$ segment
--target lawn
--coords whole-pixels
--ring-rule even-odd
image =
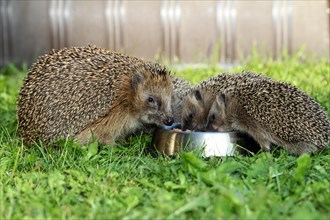
[[[253,156],[240,156],[204,159],[194,152],[183,152],[173,158],[165,156],[154,157],[146,153],[152,138],[146,135],[133,137],[119,147],[98,146],[95,142],[85,147],[71,141],[63,141],[60,147],[35,146],[30,148],[24,146],[17,135],[16,106],[17,95],[23,79],[27,72],[27,66],[8,65],[0,70],[0,176],[1,180],[0,203],[0,219],[41,219],[48,218],[93,219],[97,218],[108,219],[213,219],[217,218],[236,219],[329,219],[330,213],[330,149],[328,145],[324,151],[314,155],[291,156],[279,148],[270,153],[260,153]],[[276,80],[288,82],[305,91],[319,102],[330,115],[330,66],[329,60],[304,56],[301,52],[290,58],[285,55],[277,61],[271,59],[263,60],[255,53],[247,62],[226,71],[237,72],[249,70],[264,74]],[[195,83],[205,78],[225,71],[219,67],[211,64],[205,67],[180,69],[172,67],[172,72]]]

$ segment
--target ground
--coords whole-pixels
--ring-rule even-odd
[[[136,219],[209,219],[214,218],[237,219],[329,219],[330,211],[330,149],[327,145],[323,151],[314,155],[305,154],[299,157],[292,156],[280,148],[276,149],[270,153],[260,153],[253,156],[240,156],[204,159],[194,152],[183,152],[172,158],[165,156],[154,157],[146,153],[151,141],[151,136],[141,136],[133,137],[119,147],[99,146],[96,142],[85,147],[71,141],[63,141],[59,147],[46,147],[42,145],[36,145],[30,148],[23,145],[17,134],[16,103],[18,92],[28,67],[9,65],[0,70],[0,179],[0,219],[45,218],[96,218],[111,219],[115,218]],[[263,60],[256,53],[246,62],[227,71],[234,72],[249,70],[264,74],[276,80],[288,82],[300,88],[316,99],[330,115],[330,62],[326,59],[307,57],[300,52],[291,58],[284,54],[282,58],[276,61],[271,59]],[[172,72],[195,83],[207,77],[225,71],[211,63],[207,67],[178,69],[172,67]]]

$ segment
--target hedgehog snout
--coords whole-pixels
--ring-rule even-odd
[[[181,125],[181,129],[184,130],[188,130],[186,129],[192,130],[186,123],[182,122]]]
[[[172,125],[174,121],[173,117],[169,116],[167,116],[163,119],[163,123],[168,126]]]
[[[208,123],[206,127],[206,131],[214,131],[215,130],[212,125],[211,123]]]
[[[193,127],[193,130],[196,131],[205,132],[207,127],[205,123],[199,123],[201,124],[197,124],[197,125]]]
[[[163,106],[163,108],[160,108],[159,111],[161,117],[160,118],[163,124],[169,126],[173,124],[174,120],[174,115],[173,117],[171,102],[167,102],[168,104]]]

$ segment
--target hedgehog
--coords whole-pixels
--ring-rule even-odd
[[[183,106],[181,112],[181,129],[183,130],[206,131],[207,119],[208,114],[212,104],[213,104],[214,100],[214,94],[207,90],[193,89],[184,99],[182,106]]]
[[[171,108],[172,84],[170,74],[166,69],[159,64],[146,61],[130,56],[95,47],[76,47],[54,50],[40,57],[30,70],[24,82],[19,94],[17,118],[18,116],[18,131],[26,145],[31,145],[39,140],[45,143],[50,143],[60,139],[71,138],[83,144],[87,143],[92,140],[96,140],[100,143],[112,145],[118,140],[126,137],[145,125],[163,126],[173,124],[173,117]]]
[[[172,104],[172,109],[174,120],[174,122],[180,123],[181,122],[182,110],[182,106],[184,97],[188,94],[188,92],[192,90],[193,89],[193,85],[191,83],[184,79],[180,77],[178,77],[171,75],[172,82],[173,86]]]
[[[250,72],[244,72],[236,74],[222,73],[215,76],[202,81],[192,89],[188,92],[187,96],[183,99],[183,106],[181,118],[181,126],[183,130],[190,129],[188,130],[202,131],[206,131],[207,122],[207,118],[211,107],[215,99],[216,94],[220,93],[229,87],[234,86],[245,83],[250,81],[267,80],[269,79],[265,76],[264,76]]]
[[[330,143],[330,122],[325,111],[322,108],[315,100],[299,89],[287,83],[270,80],[263,80],[258,82],[254,81],[228,88],[217,95],[208,115],[208,123],[207,128],[211,128],[216,131],[224,131],[235,130],[249,134],[260,146],[265,151],[270,151],[270,147],[274,144],[282,147],[291,154],[296,155],[300,155],[304,153],[317,152]]]

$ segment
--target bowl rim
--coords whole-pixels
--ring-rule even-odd
[[[168,132],[184,134],[223,134],[238,133],[238,132],[233,130],[229,131],[222,132],[212,131],[205,131],[207,132],[199,131],[189,131],[191,132],[185,131],[174,131],[171,127],[170,129],[162,128],[157,128],[155,129],[160,131],[167,132]]]

